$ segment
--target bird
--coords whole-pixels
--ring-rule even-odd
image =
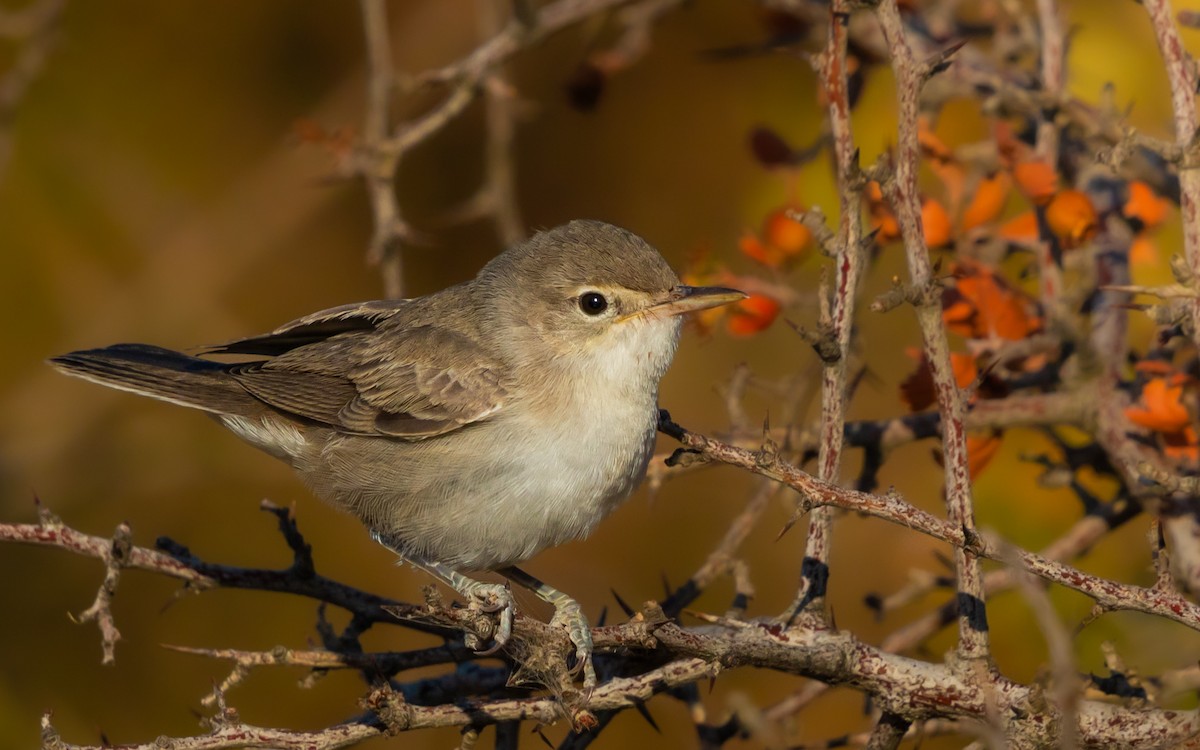
[[[291,465],[316,496],[358,517],[374,540],[457,591],[474,607],[498,616],[492,647],[479,653],[495,653],[510,640],[516,604],[508,585],[471,579],[464,571],[496,571],[556,607],[553,622],[567,629],[587,689],[596,685],[589,625],[576,600],[515,567],[544,549],[585,537],[637,487],[651,458],[657,425],[659,384],[676,351],[684,314],[743,300],[746,294],[730,288],[685,286],[660,253],[637,234],[603,221],[577,220],[536,234],[498,254],[470,280],[421,297],[353,303],[313,313],[266,333],[186,353],[147,344],[119,344],[55,356],[48,361],[64,374],[205,412],[244,441]]]

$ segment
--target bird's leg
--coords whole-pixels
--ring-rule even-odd
[[[467,633],[467,645],[480,655],[485,656],[497,653],[510,640],[516,604],[510,589],[506,584],[479,581],[464,575],[444,564],[412,558],[399,551],[378,533],[373,531],[371,535],[373,539],[400,557],[399,563],[406,562],[416,568],[424,571],[456,591],[468,601],[468,606],[481,612],[497,613],[498,621],[491,648],[483,649],[476,635]]]
[[[502,575],[521,586],[530,590],[544,601],[554,606],[555,614],[551,621],[552,625],[564,627],[576,649],[576,663],[573,671],[582,670],[584,675],[583,688],[589,692],[596,687],[597,678],[592,659],[593,646],[589,622],[583,614],[580,604],[568,595],[544,583],[533,576],[514,566],[510,566],[496,570]]]

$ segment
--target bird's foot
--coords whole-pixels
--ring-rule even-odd
[[[515,600],[507,583],[490,583],[475,580],[460,573],[445,564],[423,560],[405,555],[398,546],[378,532],[373,530],[370,535],[376,542],[401,555],[401,561],[405,561],[417,568],[425,571],[452,588],[468,601],[468,609],[487,615],[496,615],[496,622],[491,635],[492,646],[484,648],[486,640],[472,632],[466,633],[464,640],[467,646],[483,656],[495,654],[503,648],[511,638],[516,607]]]
[[[481,582],[467,579],[468,583],[457,589],[468,600],[468,608],[491,615],[496,615],[497,623],[492,636],[492,645],[487,648],[476,633],[468,633],[465,639],[466,645],[482,656],[495,654],[505,646],[511,637],[516,604],[510,589],[506,584]]]
[[[578,602],[558,591],[559,595],[551,603],[555,606],[555,612],[550,624],[565,629],[572,643],[576,648],[575,664],[571,671],[572,674],[583,673],[583,687],[586,693],[590,694],[597,684],[597,677],[592,659],[593,647],[589,623],[584,615]]]

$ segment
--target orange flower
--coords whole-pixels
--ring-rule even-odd
[[[781,304],[772,298],[760,295],[752,295],[729,308],[730,316],[727,322],[727,329],[730,334],[738,336],[749,336],[763,331],[773,323],[781,310]]]
[[[1144,385],[1139,403],[1125,408],[1125,417],[1137,425],[1163,434],[1180,433],[1191,425],[1191,417],[1186,406],[1182,402],[1183,384],[1170,385],[1166,378],[1153,378]]]
[[[1052,230],[1062,243],[1064,248],[1070,249],[1082,245],[1094,235],[1097,229],[1098,217],[1090,199],[1083,193],[1077,190],[1069,189],[1058,193],[1046,208],[1046,221]]]
[[[1036,205],[1045,205],[1054,197],[1058,184],[1058,176],[1052,167],[1044,162],[1036,161],[1022,161],[1013,167],[1013,177],[1020,191],[1032,202]]]
[[[948,244],[952,238],[952,229],[949,215],[940,202],[932,198],[925,198],[922,203],[921,218],[926,246],[930,248],[936,248]]]
[[[980,180],[970,201],[962,213],[961,226],[964,231],[995,221],[1006,205],[1012,182],[1005,172],[997,172],[990,177],[986,176]]]
[[[1126,218],[1139,220],[1146,229],[1152,229],[1164,222],[1169,209],[1169,202],[1165,199],[1158,196],[1149,185],[1141,181],[1131,181],[1128,185],[1129,198],[1122,208],[1122,212]]]
[[[943,319],[949,331],[970,338],[989,338],[996,337],[1007,340],[1020,340],[1041,328],[1033,301],[1021,291],[1012,287],[991,269],[980,263],[972,261],[960,261],[953,267],[954,283],[943,290]]]

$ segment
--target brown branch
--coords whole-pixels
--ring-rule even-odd
[[[1144,0],[1143,4],[1151,20],[1157,43],[1165,65],[1170,86],[1175,132],[1175,144],[1186,154],[1194,148],[1198,122],[1196,110],[1197,73],[1195,62],[1185,49],[1174,20],[1170,0]],[[1180,204],[1186,260],[1193,279],[1200,274],[1200,170],[1181,167],[1178,174],[1180,187]],[[1200,348],[1200,299],[1195,299],[1191,304],[1194,343]]]
[[[722,670],[739,667],[759,667],[812,677],[833,684],[853,684],[875,696],[885,711],[908,719],[937,716],[984,724],[994,716],[1008,738],[1021,738],[1022,743],[1045,744],[1057,738],[1057,725],[1027,708],[1037,703],[1037,688],[1025,687],[990,672],[964,674],[948,665],[925,663],[881,651],[843,632],[797,627],[785,630],[767,623],[730,623],[730,627],[681,628],[649,611],[618,629],[631,645],[649,641],[677,656],[673,661],[635,676],[615,678],[597,688],[583,706],[566,706],[553,697],[483,700],[460,705],[419,706],[408,703],[390,689],[375,690],[366,701],[378,721],[343,724],[318,732],[302,733],[258,728],[240,723],[235,712],[225,710],[210,735],[172,739],[172,747],[181,750],[239,747],[300,747],[335,748],[379,734],[447,726],[481,726],[513,720],[533,720],[548,724],[569,717],[577,728],[590,726],[598,712],[629,708],[666,690],[714,676]],[[1104,741],[1132,748],[1156,747],[1193,738],[1200,732],[1200,712],[1129,708],[1092,701],[1080,702],[1077,726],[1082,741]],[[55,750],[85,750],[65,743],[55,734],[47,716],[43,721],[44,745]],[[158,744],[120,746],[117,750],[150,750]]]
[[[1065,70],[1066,46],[1058,0],[1036,0],[1041,44],[1040,65],[1042,90],[1048,99],[1055,101],[1061,99],[1065,83]],[[1035,150],[1038,157],[1047,164],[1054,166],[1058,160],[1058,128],[1055,120],[1059,107],[1045,108],[1037,129]],[[1051,116],[1044,116],[1048,110]]]
[[[368,56],[368,97],[363,140],[358,150],[355,169],[366,181],[375,226],[367,259],[380,265],[387,296],[397,298],[404,294],[401,246],[414,235],[400,213],[395,191],[396,173],[405,154],[431,137],[468,108],[491,78],[493,115],[489,116],[488,126],[496,143],[512,135],[505,130],[511,127],[510,114],[497,110],[496,96],[511,96],[496,77],[498,68],[526,47],[569,26],[627,3],[631,0],[560,0],[540,8],[531,20],[518,13],[500,31],[459,61],[414,77],[409,86],[450,85],[449,93],[435,107],[413,120],[392,125],[390,112],[392,97],[396,87],[384,0],[361,0]],[[504,242],[525,233],[511,201],[512,191],[508,184],[505,196],[491,196]],[[493,150],[488,159],[489,184],[512,179]],[[681,0],[673,0],[650,16],[650,21]]]
[[[841,488],[822,481],[783,461],[772,451],[750,451],[687,430],[673,423],[666,423],[662,431],[678,440],[689,450],[708,460],[729,464],[782,482],[798,492],[805,507],[832,506],[876,517],[919,532],[960,549],[968,548],[974,557],[1003,560],[1003,552],[975,533],[951,521],[940,519],[903,500],[898,494],[875,495]],[[1023,565],[1036,576],[1086,594],[1107,610],[1127,610],[1156,614],[1200,631],[1200,606],[1173,591],[1165,591],[1118,583],[1085,573],[1062,563],[1023,550],[1019,555]]]
[[[481,193],[486,195],[485,204],[494,222],[502,246],[507,247],[516,244],[526,237],[526,227],[522,219],[517,195],[516,170],[513,151],[516,131],[516,96],[502,67],[498,65],[484,81],[486,134],[485,143],[485,181]],[[481,32],[489,36],[499,31],[503,20],[499,5],[491,0],[479,0],[476,4],[480,17]]]
[[[95,621],[101,633],[103,653],[102,664],[109,665],[115,662],[115,646],[121,635],[114,622],[111,610],[111,599],[115,595],[120,578],[120,572],[131,546],[130,527],[123,522],[118,527],[108,545],[102,552],[101,558],[105,565],[105,575],[92,604],[78,615],[73,615],[72,620],[78,624]]]
[[[380,267],[387,298],[402,298],[404,294],[402,241],[410,233],[401,216],[395,189],[396,170],[399,164],[399,155],[383,148],[391,129],[391,105],[395,84],[395,78],[385,0],[361,0],[368,64],[367,80],[368,88],[363,137],[358,160],[358,170],[364,179],[372,212],[374,227],[368,253],[368,261]]]
[[[898,85],[899,130],[895,178],[888,183],[891,202],[901,230],[912,286],[923,293],[916,310],[943,425],[943,447],[946,501],[949,523],[960,528],[965,536],[973,538],[975,524],[966,445],[965,408],[954,378],[946,333],[942,325],[940,296],[937,292],[921,223],[921,204],[917,188],[917,174],[920,151],[918,141],[918,101],[923,82],[931,72],[915,60],[895,0],[884,0],[876,6],[876,14],[889,47]],[[986,608],[980,566],[976,555],[968,547],[955,547],[955,563],[959,592],[959,656],[970,660],[985,659],[988,655]]]
[[[275,570],[255,569],[209,563],[193,557],[188,550],[166,539],[160,539],[158,544],[171,552],[157,551],[131,544],[123,554],[121,568],[150,571],[183,581],[189,590],[201,591],[217,587],[283,592],[300,595],[343,608],[368,622],[395,622],[395,616],[384,607],[407,609],[417,612],[419,608],[359,590],[316,574],[300,576],[292,569]],[[12,542],[54,547],[106,561],[112,547],[113,539],[85,534],[47,516],[41,523],[33,524],[0,523],[0,542]]]
[[[839,482],[843,450],[846,401],[850,391],[847,378],[850,343],[860,278],[866,260],[861,223],[863,182],[851,128],[847,51],[850,4],[847,0],[834,0],[830,7],[825,50],[821,55],[819,73],[827,98],[840,206],[839,226],[835,242],[834,266],[832,278],[826,273],[821,295],[821,331],[834,345],[835,354],[823,357],[821,413],[818,464],[818,475],[827,482]],[[801,568],[801,582],[788,614],[789,618],[803,614],[822,623],[829,617],[825,610],[834,517],[832,509],[817,509],[811,514],[806,539],[806,549]]]

